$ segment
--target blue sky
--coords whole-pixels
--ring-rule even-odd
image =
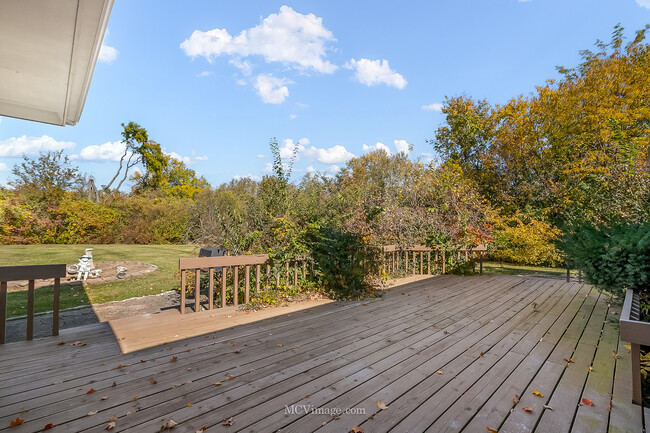
[[[0,117],[0,184],[6,184],[12,167],[23,153],[34,157],[39,151],[64,149],[84,172],[93,175],[99,185],[108,182],[117,168],[116,158],[121,154],[120,123],[134,121],[145,127],[166,152],[183,161],[215,186],[238,176],[263,177],[271,160],[268,143],[275,136],[286,152],[299,145],[299,155],[294,168],[295,179],[308,171],[335,172],[348,159],[379,147],[395,152],[409,149],[411,158],[431,159],[433,150],[426,142],[444,119],[438,108],[446,96],[466,95],[500,104],[515,96],[530,93],[549,78],[558,78],[555,65],[574,66],[579,62],[579,50],[591,48],[597,39],[608,41],[615,24],[622,23],[628,36],[650,22],[650,0],[534,0],[375,2],[345,1],[210,1],[172,2],[116,0],[81,120],[76,126],[60,127]]]

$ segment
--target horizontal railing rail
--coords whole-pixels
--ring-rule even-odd
[[[7,298],[7,282],[28,280],[27,307],[26,340],[32,340],[34,335],[34,302],[35,280],[40,279],[54,279],[53,302],[52,335],[55,336],[59,335],[60,286],[60,279],[66,277],[66,264],[48,265],[10,266],[0,267],[0,344],[5,344],[6,340]]]
[[[251,271],[254,266],[254,275],[255,293],[259,293],[262,281],[270,286],[273,278],[271,262],[266,254],[252,255],[188,258],[179,258],[179,268],[181,275],[181,293],[180,310],[181,314],[185,314],[186,292],[188,285],[188,272],[194,272],[194,312],[200,311],[201,274],[208,274],[208,309],[214,309],[215,281],[217,274],[221,274],[219,278],[221,287],[220,296],[220,307],[226,307],[227,303],[228,281],[230,275],[232,283],[232,306],[239,306],[239,294],[240,274],[243,270],[244,290],[243,302],[246,304],[250,301]],[[307,278],[307,269],[308,259],[299,258],[282,263],[276,267],[274,278],[276,287],[280,286],[281,280],[287,285],[298,285],[300,268],[303,278]],[[283,272],[276,271],[284,268]]]
[[[620,336],[621,340],[629,342],[631,349],[632,374],[633,392],[633,403],[638,405],[642,404],[641,371],[640,359],[641,361],[640,346],[643,345],[650,346],[650,323],[639,320],[640,316],[640,301],[638,293],[635,293],[632,289],[628,289],[625,298],[621,315],[619,320],[620,326]]]

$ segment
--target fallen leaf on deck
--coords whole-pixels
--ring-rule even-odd
[[[310,396],[310,394],[307,394],[307,396],[306,394],[304,398],[309,398]]]
[[[170,362],[175,362],[177,361],[177,357],[175,356],[173,357],[172,357]]]
[[[568,363],[574,363],[576,362],[572,359],[564,358],[564,362],[565,361]]]
[[[235,422],[235,420],[232,416],[231,418],[225,419],[222,420],[222,425],[227,426],[232,426]]]
[[[532,413],[532,409],[528,407],[523,407],[522,410],[528,413]]]
[[[436,374],[441,375],[443,374],[443,371],[442,370],[438,370],[437,372],[436,370]]]
[[[378,408],[383,410],[388,409],[389,406],[386,405],[386,403],[378,400],[377,402],[377,406]]]
[[[277,344],[277,347],[281,347],[284,345],[282,344]]]
[[[498,433],[498,430],[491,428],[486,426],[487,431],[491,433]]]
[[[515,396],[513,400],[513,408],[519,403],[520,399],[518,395],[516,393]]]
[[[80,341],[75,341],[71,343],[70,344],[70,345],[77,346],[82,344],[82,342]]]
[[[134,408],[128,412],[127,412],[126,416],[127,414],[127,416],[132,414],[136,412],[137,410],[138,409]]]
[[[543,394],[536,390],[534,390],[533,389],[532,394],[539,397],[543,397]]]
[[[56,381],[52,382],[52,385],[61,384],[64,382],[62,381]]]
[[[103,396],[102,395],[101,400],[107,400],[108,398],[108,396]]]
[[[109,420],[109,422],[113,422],[117,420],[117,416],[115,413]]]
[[[616,350],[615,349],[612,353],[612,355],[614,359],[618,359],[619,357],[619,356]]]
[[[191,407],[192,405],[192,403],[188,403],[187,406],[187,407]]]
[[[135,397],[130,400],[132,401],[137,401],[138,399],[139,398]]]
[[[166,350],[171,350],[174,348],[170,347],[167,347]]]
[[[199,433],[204,431],[208,428],[205,426],[202,427],[195,431],[197,432],[194,433]]]
[[[221,382],[217,382],[213,384],[216,386],[220,386],[223,384]]]
[[[151,379],[151,384],[157,384],[158,383],[155,379]]]
[[[65,345],[65,342],[62,341],[57,344],[59,345]]]
[[[349,431],[352,433],[364,433],[364,431],[361,427],[355,426]]]
[[[629,350],[631,350],[631,345],[624,345],[625,348]],[[61,344],[60,342],[59,344]]]
[[[583,405],[587,405],[593,408],[594,404],[591,400],[584,398],[582,398],[581,402]]]
[[[241,353],[241,350],[237,350],[232,353],[238,354]]]
[[[44,426],[44,428],[40,431],[46,431],[51,429],[54,428],[55,425],[51,423],[48,423],[48,424]]]
[[[610,410],[611,412],[611,410],[613,406],[613,401],[612,403],[611,399],[606,407],[609,413]]]
[[[114,381],[112,385],[112,387],[116,387],[116,382]]]
[[[543,405],[543,408],[549,410],[551,410],[552,412],[553,408],[552,407],[547,405]]]
[[[593,367],[591,366],[590,365],[588,369],[590,372],[593,371]]]
[[[165,370],[162,370],[157,373],[161,374],[164,374],[165,372]]]
[[[480,352],[480,357],[483,357],[484,356],[484,352]]]
[[[104,429],[107,430],[113,430],[111,429],[115,428],[116,423],[114,421],[107,423],[107,424]]]
[[[188,349],[183,352],[189,352],[193,349]]]
[[[174,429],[178,424],[172,420],[171,419],[165,423],[160,427],[159,432],[162,432],[168,430]]]
[[[227,382],[228,381],[229,381],[235,378],[235,376],[229,375],[226,377]]]
[[[94,388],[91,388],[88,392],[87,390],[87,394],[90,394],[95,392]]]
[[[140,360],[140,363],[145,363],[148,361],[144,360]]]
[[[10,427],[15,427],[20,425],[23,424],[24,420],[22,418],[18,417],[14,420],[10,421]]]
[[[91,416],[97,414],[98,412],[96,409],[95,411],[91,411],[86,414],[86,416]]]

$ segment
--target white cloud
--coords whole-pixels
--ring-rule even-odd
[[[0,157],[12,157],[26,155],[36,155],[41,152],[56,151],[64,149],[70,149],[74,148],[76,144],[73,142],[58,141],[51,137],[46,135],[39,137],[29,137],[24,135],[20,137],[13,137],[0,141]]]
[[[340,171],[340,167],[337,165],[331,165],[327,167],[327,172],[332,173],[330,174],[335,174]]]
[[[9,169],[6,163],[4,163],[0,162],[0,171],[8,171]]]
[[[297,143],[294,143],[292,139],[283,139],[283,145],[279,149],[280,153],[280,157],[284,160],[289,160],[292,156],[294,154],[294,150],[297,148],[296,162],[300,157],[300,153],[305,150],[305,146],[309,144],[310,142],[308,138],[300,138]]]
[[[194,157],[195,160],[200,161],[204,161],[208,160],[208,156],[206,155],[202,155],[204,156],[198,156]]]
[[[99,145],[90,145],[83,148],[78,155],[72,155],[71,159],[80,159],[90,161],[119,161],[123,155],[125,150],[125,145],[120,140],[115,142],[109,142]]]
[[[409,143],[405,140],[402,139],[398,140],[394,140],[394,144],[397,151],[397,153],[404,153],[407,155],[409,155],[411,145],[410,147]]]
[[[343,145],[336,145],[325,149],[327,148],[317,148],[313,146],[306,148],[303,152],[306,157],[312,160],[316,160],[323,164],[338,164],[343,163],[355,157],[355,155],[347,150]]]
[[[433,153],[423,152],[420,157],[423,163],[428,164],[434,161],[435,160],[435,156]]]
[[[238,79],[237,81],[236,79],[236,84],[241,85],[239,86],[244,86],[248,84],[246,80],[242,79]]]
[[[261,154],[256,155],[257,158],[265,158],[265,155]]]
[[[262,180],[260,176],[255,175],[251,173],[250,173],[246,175],[234,175],[233,178],[234,180],[238,180],[246,178],[256,181],[258,181]]]
[[[297,117],[297,115],[295,114],[290,114],[289,118],[292,120],[296,119]]]
[[[229,34],[227,30],[217,28],[207,31],[195,30],[190,37],[180,45],[185,54],[193,58],[201,56],[212,62],[214,58],[223,54],[242,58],[255,55],[263,56],[267,63],[277,62],[303,70],[311,69],[323,73],[332,73],[338,68],[326,60],[326,42],[335,41],[334,34],[323,26],[321,18],[311,14],[302,15],[286,5],[281,7],[279,13],[270,15],[262,20],[261,24],[251,28],[243,30],[235,37]]]
[[[118,50],[116,48],[106,45],[102,41],[98,58],[100,62],[108,63],[112,63],[116,58],[118,54]]]
[[[197,77],[207,77],[213,75],[213,73],[209,71],[204,71],[198,74],[197,73]]]
[[[258,75],[256,79],[255,86],[259,95],[264,103],[279,104],[283,102],[289,94],[289,89],[283,84],[290,84],[291,81],[281,78],[274,77],[270,75]]]
[[[310,165],[306,167],[305,171],[308,173],[312,173],[316,171],[316,169],[311,165]]]
[[[263,171],[266,173],[272,173],[273,169],[273,164],[270,162],[266,162]]]
[[[173,159],[175,159],[182,162],[186,164],[190,164],[192,159],[188,156],[183,156],[175,152],[169,152],[163,151],[164,155],[168,156]]]
[[[234,58],[230,60],[229,59],[229,63],[236,67],[241,71],[243,75],[248,76],[252,75],[253,68],[252,64],[249,61],[245,60],[242,61],[240,58]]]
[[[442,112],[443,104],[439,103],[434,103],[427,105],[423,105],[421,108],[428,111]]]
[[[407,83],[403,76],[391,69],[387,60],[371,60],[363,58],[358,60],[352,59],[345,64],[346,68],[355,70],[355,77],[359,82],[368,86],[383,84],[401,89],[405,87]]]
[[[363,151],[367,153],[379,150],[381,150],[385,151],[388,155],[392,155],[392,153],[388,146],[381,142],[376,142],[376,144],[371,146],[364,144],[362,146]]]
[[[636,0],[637,4],[642,7],[650,9],[650,0]]]

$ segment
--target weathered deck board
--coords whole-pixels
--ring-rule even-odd
[[[52,422],[53,432],[102,431],[113,414],[117,416],[115,431],[157,431],[169,418],[180,424],[175,432],[221,431],[343,432],[358,424],[367,432],[486,431],[486,427],[514,431],[641,431],[641,407],[631,405],[629,353],[618,339],[618,305],[581,284],[543,278],[507,276],[461,277],[445,275],[394,288],[381,300],[329,304],[125,354],[106,324],[62,332],[62,336],[0,346],[0,431],[37,432]],[[356,408],[366,413],[342,414],[337,420],[326,414],[285,413],[285,405],[335,409]],[[577,406],[582,396],[593,401],[595,407]],[[513,394],[521,394],[521,401],[511,413]],[[607,412],[608,393],[614,393],[612,413]],[[21,417],[25,424],[9,429],[9,422]],[[222,426],[221,420],[232,417],[236,420],[233,426]],[[557,406],[553,412],[540,409],[543,403]],[[534,388],[544,394],[544,399],[531,395]],[[377,405],[378,399],[390,406],[382,411]],[[520,411],[525,404],[533,409],[533,414]],[[70,346],[77,339],[87,346]],[[618,360],[610,352],[618,346]],[[575,360],[568,367],[563,358]]]

